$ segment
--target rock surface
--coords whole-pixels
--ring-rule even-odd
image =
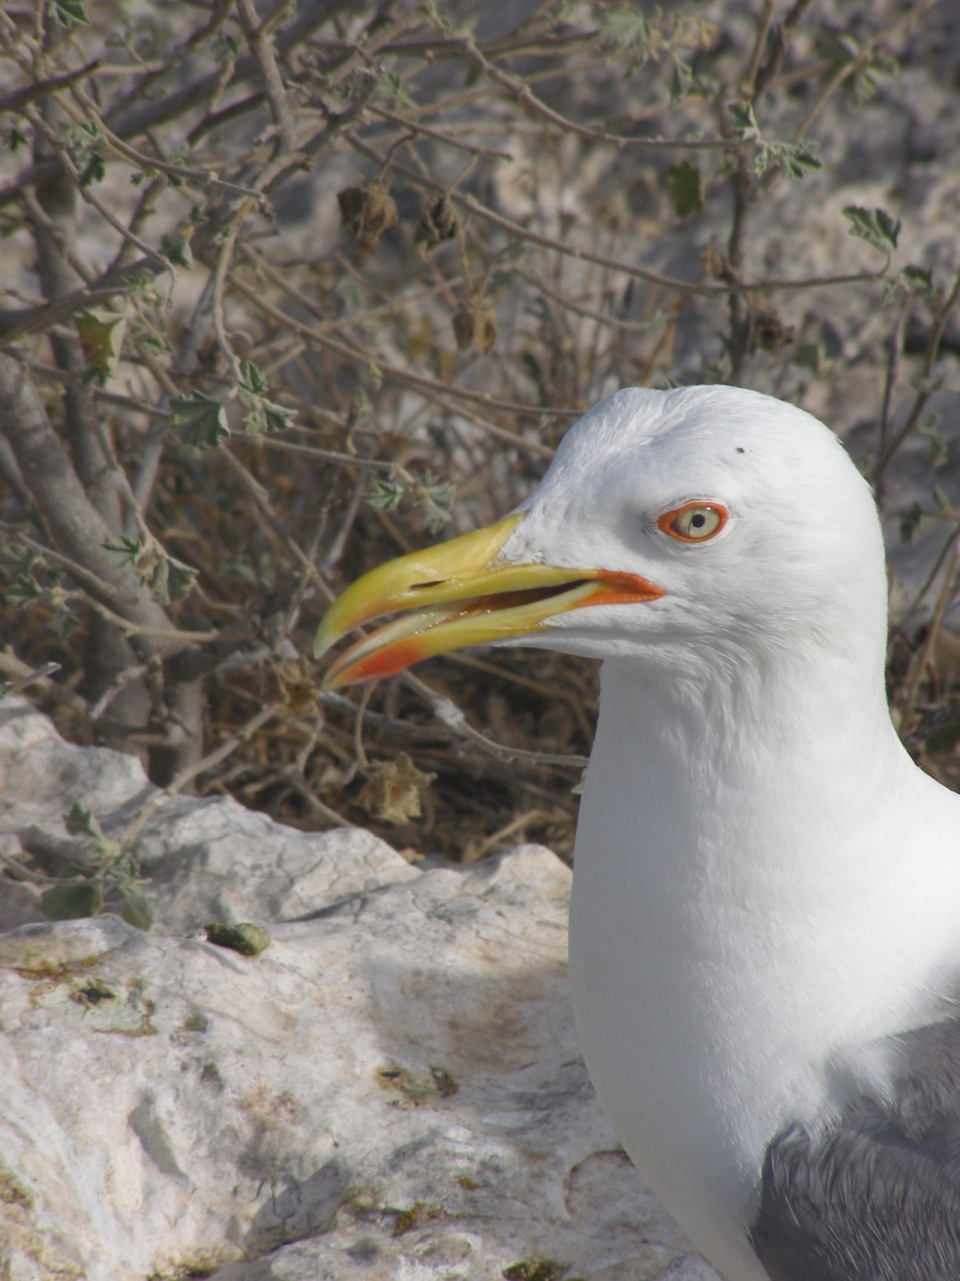
[[[7,876],[0,883],[6,932],[0,935],[0,1275],[13,1281],[137,1281],[213,1274],[221,1281],[318,1281],[324,1278],[499,1279],[504,1271],[545,1281],[577,1276],[606,1281],[716,1281],[716,1275],[688,1246],[629,1164],[601,1115],[578,1052],[569,1005],[565,962],[569,871],[547,848],[528,845],[464,871],[443,867],[417,870],[377,839],[357,829],[310,836],[284,828],[231,802],[178,799],[164,806],[143,835],[141,854],[159,924],[147,935],[108,913],[92,920],[47,923]],[[0,830],[8,858],[21,846],[50,858],[71,848],[61,817],[78,798],[93,809],[108,833],[123,825],[150,791],[136,762],[111,751],[68,746],[28,703],[12,698],[0,705]],[[207,919],[267,924],[274,941],[251,960],[203,940],[200,925]]]

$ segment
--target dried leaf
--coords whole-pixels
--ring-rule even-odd
[[[421,815],[421,793],[437,776],[421,772],[415,767],[407,754],[400,752],[395,761],[378,764],[371,768],[367,781],[359,797],[359,801],[371,816],[378,821],[394,824],[402,824]]]
[[[395,202],[379,179],[375,179],[369,186],[349,187],[338,193],[338,203],[340,208],[342,225],[350,229],[356,237],[355,258],[361,264],[378,246],[381,234],[399,220]]]
[[[794,327],[785,325],[777,310],[767,309],[756,313],[754,317],[753,338],[754,346],[776,353],[786,344],[794,342],[796,336]]]
[[[414,246],[419,256],[425,260],[430,249],[441,243],[456,238],[460,231],[461,225],[459,216],[451,201],[445,196],[437,196],[425,206],[414,234]]]
[[[275,662],[269,669],[271,688],[271,700],[283,706],[296,716],[311,714],[316,714],[319,685],[315,670],[307,658],[301,655],[295,660]]]
[[[457,345],[460,350],[467,350],[472,344],[483,354],[488,354],[494,347],[498,333],[498,327],[492,310],[483,303],[469,303],[453,316],[452,325]]]
[[[452,325],[458,349],[465,350],[472,345],[474,334],[474,311],[468,307],[462,309],[455,314],[452,320]]]
[[[492,311],[488,308],[480,308],[476,313],[474,328],[474,342],[480,352],[485,355],[490,353],[494,347],[498,333],[498,328]]]

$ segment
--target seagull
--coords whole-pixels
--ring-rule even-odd
[[[916,767],[891,725],[885,694],[887,584],[880,524],[870,490],[834,433],[800,408],[746,389],[707,385],[668,390],[624,388],[595,406],[566,434],[541,484],[514,512],[490,526],[380,566],[349,587],[331,607],[316,634],[318,655],[364,622],[399,614],[338,656],[325,677],[328,687],[387,676],[423,658],[478,642],[533,646],[602,659],[600,717],[584,786],[575,848],[570,930],[571,983],[578,1036],[599,1100],[629,1156],[687,1235],[728,1281],[957,1281],[960,1276],[960,798]]]

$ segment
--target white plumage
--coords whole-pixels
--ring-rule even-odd
[[[818,1123],[864,1086],[881,1089],[889,1067],[868,1042],[935,1018],[944,986],[960,966],[960,799],[917,769],[892,729],[885,701],[886,583],[880,525],[869,490],[834,435],[804,412],[756,394],[723,387],[659,393],[625,389],[594,409],[570,433],[502,557],[518,561],[545,554],[553,564],[591,564],[638,573],[666,589],[659,601],[566,614],[536,644],[604,657],[600,720],[584,791],[575,855],[570,957],[576,1019],[591,1078],[626,1150],[697,1245],[735,1281],[767,1277],[746,1240],[766,1145],[789,1122]],[[719,537],[701,546],[662,539],[653,519],[660,510],[696,498],[720,499],[731,517]]]

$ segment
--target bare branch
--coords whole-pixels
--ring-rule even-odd
[[[96,59],[75,70],[27,85],[6,95],[0,96],[0,112],[18,112],[25,106],[50,93],[74,85],[100,68],[102,64],[101,59]]]

